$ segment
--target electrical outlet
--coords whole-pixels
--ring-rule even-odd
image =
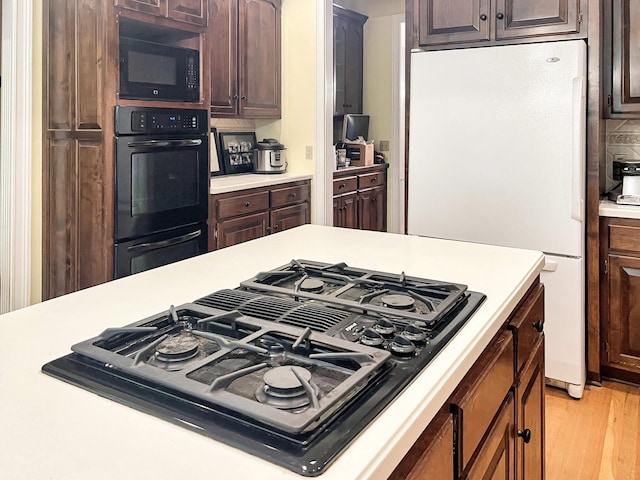
[[[306,160],[312,160],[313,158],[313,146],[306,146],[305,149],[305,156]]]
[[[381,140],[379,145],[380,151],[389,151],[389,141],[387,140]]]

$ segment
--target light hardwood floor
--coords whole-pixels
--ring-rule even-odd
[[[581,400],[570,399],[566,391],[546,386],[546,443],[545,447],[546,475],[547,480],[640,480],[640,388],[612,382],[604,382],[603,387],[587,386]]]

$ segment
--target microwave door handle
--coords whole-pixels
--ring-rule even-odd
[[[127,248],[128,252],[151,250],[162,248],[183,243],[189,241],[198,237],[202,234],[202,230],[197,230],[197,231],[186,234],[182,236],[156,242],[149,242],[131,246]]]
[[[202,145],[202,139],[186,139],[182,140],[159,140],[137,141],[129,142],[127,146],[131,147],[187,147],[198,146]]]

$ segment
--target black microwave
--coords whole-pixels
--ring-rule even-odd
[[[166,45],[125,37],[120,37],[120,98],[132,99],[195,102],[200,100],[200,79],[199,54],[197,50]]]

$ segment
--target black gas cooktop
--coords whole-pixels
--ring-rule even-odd
[[[413,379],[428,364],[466,322],[486,297],[482,294],[468,291],[463,285],[348,267],[345,263],[329,264],[295,259],[288,264],[267,272],[261,272],[235,289],[221,290],[190,303],[174,307],[125,327],[109,328],[95,337],[72,346],[72,353],[43,366],[44,372],[101,395],[178,424],[308,476],[319,475]]]

